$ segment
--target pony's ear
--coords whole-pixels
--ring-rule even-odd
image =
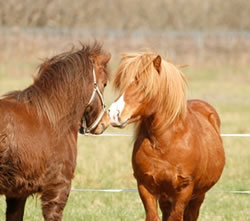
[[[153,61],[154,66],[158,73],[160,74],[161,68],[161,56],[158,55]]]
[[[106,53],[108,54],[104,54],[96,55],[94,58],[97,64],[102,65],[106,65],[109,61],[111,57],[111,53]]]

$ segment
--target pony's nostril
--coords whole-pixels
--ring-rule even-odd
[[[110,109],[108,109],[108,113],[110,113]]]

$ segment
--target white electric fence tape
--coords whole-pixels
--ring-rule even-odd
[[[111,193],[134,192],[138,192],[138,190],[136,189],[73,189],[70,191],[75,192],[102,192]],[[85,135],[82,136],[95,136],[112,137],[129,137],[133,136],[132,134],[116,133],[104,133],[100,135],[89,134]],[[215,190],[212,190],[208,192],[215,193],[223,193],[242,194],[250,194],[250,191],[239,191],[235,190],[231,191]],[[250,134],[221,134],[222,137],[250,137]],[[78,134],[81,135],[83,134]]]
[[[75,192],[98,192],[115,193],[122,193],[126,192],[124,193],[133,192],[138,192],[138,190],[136,189],[73,189],[70,191]],[[208,192],[211,193],[225,193],[242,194],[250,194],[250,191],[234,191],[218,190],[212,190]]]

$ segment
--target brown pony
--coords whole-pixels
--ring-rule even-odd
[[[157,213],[157,202],[158,200],[163,215],[162,220],[167,221],[192,221],[197,220],[200,207],[205,197],[206,192],[217,182],[221,175],[224,167],[225,161],[224,151],[222,141],[220,135],[220,120],[214,108],[205,102],[200,100],[186,100],[185,83],[185,78],[179,69],[171,63],[152,53],[131,53],[129,54],[124,54],[114,80],[114,86],[120,90],[120,95],[116,101],[111,106],[109,110],[110,122],[113,126],[122,128],[132,122],[136,122],[136,132],[132,160],[134,175],[137,181],[139,193],[146,212],[146,221],[159,221],[160,219]]]
[[[45,221],[56,221],[61,220],[64,208],[68,198],[71,188],[71,183],[76,165],[77,143],[77,139],[80,122],[84,122],[82,130],[94,133],[102,133],[107,125],[108,119],[107,113],[101,114],[103,115],[97,123],[95,122],[99,113],[103,113],[103,105],[102,94],[108,79],[108,74],[106,70],[106,65],[110,58],[110,54],[106,54],[98,43],[90,45],[82,45],[81,50],[73,50],[56,56],[45,61],[41,66],[33,84],[24,90],[11,92],[3,96],[0,100],[0,193],[6,196],[7,209],[6,214],[6,220],[11,221],[19,221],[23,220],[24,208],[27,197],[38,192],[41,196],[43,214]],[[96,123],[93,128],[92,123]]]

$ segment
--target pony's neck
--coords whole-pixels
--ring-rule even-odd
[[[46,91],[41,90],[36,84],[32,85],[31,87],[27,89],[27,94],[26,98],[24,97],[24,102],[27,108],[34,107],[40,119],[46,118],[50,124],[55,130],[59,130],[61,134],[64,130],[68,130],[72,126],[76,125],[80,121],[82,113],[84,109],[84,105],[86,106],[83,101],[86,100],[80,95],[83,93],[78,92],[71,86],[65,85],[63,94],[62,92],[58,93],[57,89],[53,83],[47,85],[45,89]],[[27,96],[29,96],[29,90],[32,97],[28,98]],[[30,100],[30,102],[26,102],[26,99]]]
[[[148,117],[141,120],[137,127],[137,137],[141,135],[150,139],[152,143],[157,146],[161,146],[158,144],[163,144],[164,142],[165,146],[169,141],[170,143],[172,138],[171,138],[173,134],[177,134],[182,133],[186,130],[184,126],[186,115],[180,114],[169,124],[165,124],[167,115],[163,112],[159,110],[155,112],[155,113]]]

